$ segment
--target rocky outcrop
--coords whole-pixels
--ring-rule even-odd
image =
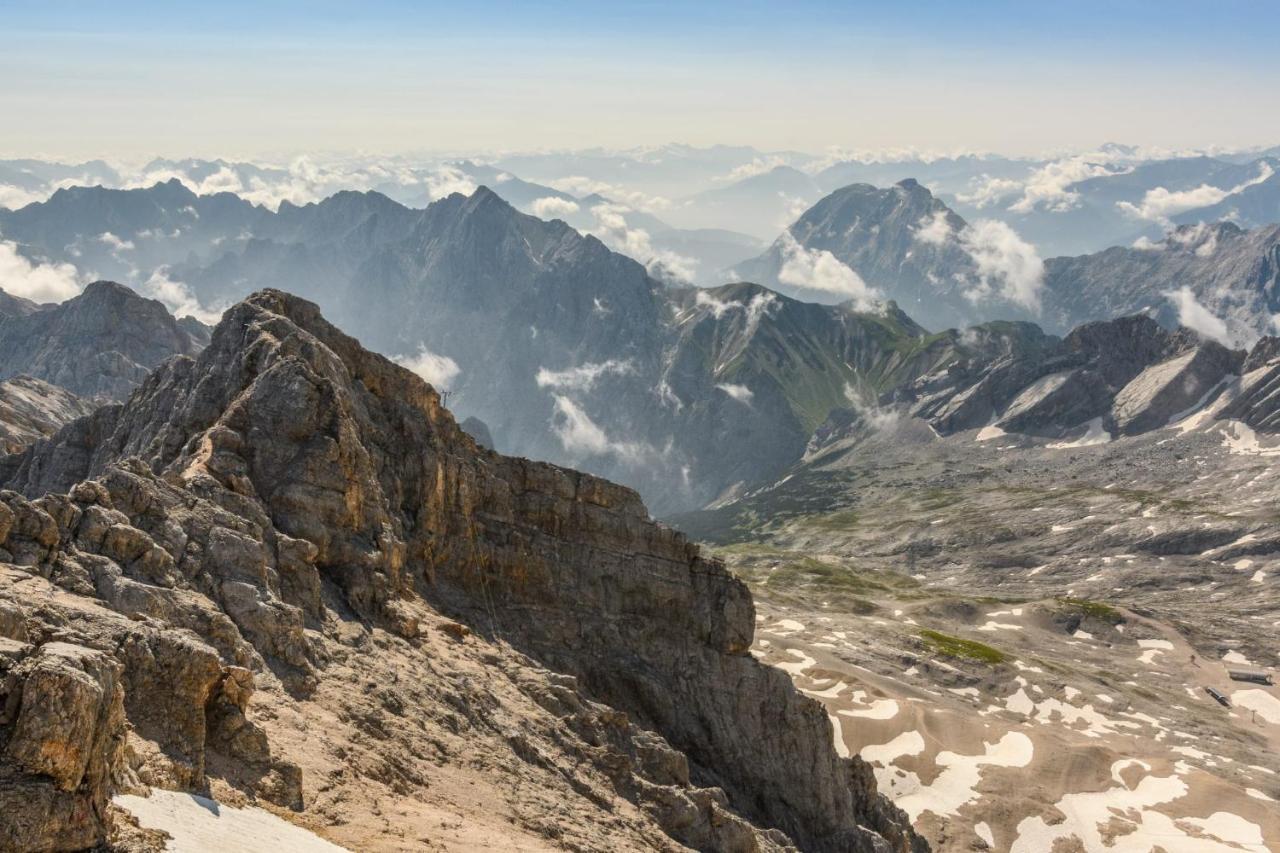
[[[1043,312],[1039,319],[1048,330],[1060,333],[1077,324],[1140,312],[1149,313],[1170,329],[1183,322],[1183,307],[1191,299],[1200,312],[1212,316],[1222,328],[1217,335],[1231,341],[1233,346],[1246,345],[1272,330],[1271,316],[1280,309],[1277,285],[1280,281],[1280,226],[1269,225],[1249,231],[1226,221],[1210,224],[1182,225],[1169,232],[1163,241],[1111,248],[1087,255],[1046,260]]]
[[[632,833],[622,847],[655,833],[698,849],[922,850],[904,816],[876,793],[868,766],[834,753],[830,726],[820,706],[796,692],[784,673],[761,665],[747,654],[755,623],[746,586],[676,532],[652,522],[635,492],[586,474],[487,452],[459,428],[429,385],[330,326],[312,303],[268,290],[229,310],[199,357],[170,359],[147,378],[124,406],[106,406],[3,464],[4,480],[29,498],[11,497],[11,562],[55,586],[59,607],[95,610],[94,629],[79,645],[106,651],[120,668],[125,716],[147,746],[107,776],[184,787],[206,785],[211,773],[256,796],[307,810],[307,772],[275,756],[270,721],[255,729],[251,690],[265,690],[283,707],[321,705],[340,728],[386,711],[429,725],[451,706],[453,738],[506,752],[549,785],[565,785],[565,799],[585,814],[607,802],[639,811],[635,824],[581,819],[564,831]],[[380,712],[364,705],[363,673],[433,668],[430,658],[465,660],[493,694],[461,681],[453,697],[422,695],[417,683],[389,686]],[[378,773],[401,796],[419,796],[434,766],[411,759],[427,747],[417,726],[378,724],[387,746],[365,746],[402,768]],[[525,730],[494,746],[489,718],[527,707]],[[383,630],[390,660],[362,663],[359,645]],[[503,684],[516,677],[542,685],[494,706]],[[578,720],[555,740],[537,723],[548,715]],[[3,593],[22,609],[28,597],[18,586]]]
[[[122,285],[101,281],[89,285],[81,294],[65,302],[25,313],[0,313],[0,380],[24,374],[61,387],[81,397],[115,400],[124,399],[153,368],[172,355],[194,355],[208,339],[203,326],[189,319],[179,323],[159,301],[143,298]]]
[[[940,435],[992,425],[1004,431],[1051,437],[1063,436],[1096,419],[1110,434],[1136,434],[1163,427],[1180,416],[1194,412],[1241,371],[1247,353],[1229,349],[1186,329],[1169,332],[1144,314],[1080,326],[1062,339],[1045,336],[1032,326],[1003,326],[1021,331],[1007,338],[1009,344],[992,352],[990,327],[971,329],[977,343],[949,366],[894,391],[885,402],[904,404],[912,415],[925,419]]]
[[[64,389],[31,377],[19,376],[0,383],[0,452],[17,453],[40,438],[50,436],[64,425],[88,414],[96,407],[94,403],[79,397]]]

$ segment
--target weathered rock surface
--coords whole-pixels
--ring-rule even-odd
[[[1010,331],[993,339],[1007,341],[1003,347],[993,350],[989,326],[969,331],[986,330],[987,338],[954,363],[886,395],[883,402],[903,404],[912,415],[925,419],[940,435],[992,425],[1004,431],[1052,437],[1064,436],[1094,420],[1109,434],[1139,434],[1163,427],[1178,418],[1195,412],[1239,376],[1246,359],[1244,350],[1230,350],[1185,328],[1170,332],[1144,314],[1082,325],[1062,339],[1045,336],[1033,326],[1000,324]]]
[[[129,732],[122,759],[108,750],[99,775],[75,774],[79,762],[31,763],[51,737],[81,744],[120,733],[103,706],[118,700],[104,674],[68,724],[4,722],[5,772],[62,792],[34,814],[20,804],[5,818],[41,836],[51,808],[71,808],[77,790],[87,804],[136,782],[186,788],[218,785],[295,810],[301,822],[346,818],[361,848],[378,849],[449,795],[430,782],[466,773],[498,803],[481,814],[474,803],[451,805],[483,823],[505,815],[515,835],[537,834],[579,848],[688,845],[700,849],[923,850],[901,814],[877,794],[868,766],[835,755],[827,716],[781,674],[748,656],[755,614],[745,586],[677,533],[652,522],[635,492],[582,473],[487,452],[459,428],[429,385],[330,326],[312,303],[268,290],[229,310],[199,357],[170,359],[148,377],[124,406],[105,406],[2,464],[4,481],[29,497],[5,493],[1,542],[10,563],[0,593],[0,628],[16,643],[7,694],[28,689],[27,660],[55,640],[103,653],[93,673],[115,672]],[[351,820],[351,801],[371,797],[373,815]],[[110,813],[99,809],[85,836],[100,839]],[[399,804],[401,825],[379,806],[384,797]],[[363,769],[356,779],[338,771],[353,761]]]
[[[77,396],[63,388],[26,376],[18,376],[0,383],[0,449],[5,453],[16,453],[40,438],[50,436],[64,425],[93,411],[95,404]]]
[[[153,367],[172,355],[195,355],[207,340],[207,328],[189,318],[179,323],[160,302],[142,297],[122,285],[101,281],[89,285],[81,294],[61,304],[44,306],[32,311],[0,311],[0,380],[25,375],[57,385],[83,397],[123,400]]]

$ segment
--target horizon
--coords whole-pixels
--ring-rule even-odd
[[[0,93],[0,109],[14,121],[4,145],[14,153],[68,160],[135,159],[160,151],[253,160],[304,151],[459,152],[649,148],[679,138],[696,147],[729,142],[771,151],[877,150],[992,151],[1019,156],[1090,147],[1107,138],[1176,150],[1259,147],[1280,138],[1280,117],[1264,108],[1280,75],[1267,35],[1280,20],[1277,8],[1239,2],[1205,15],[1194,3],[1131,3],[1118,10],[1097,1],[1062,9],[998,2],[960,9],[925,3],[928,12],[808,1],[780,15],[775,5],[710,3],[688,10],[657,2],[600,9],[575,0],[533,10],[485,3],[481,11],[381,0],[355,11],[336,3],[221,4],[216,10],[172,9],[157,3],[0,3],[9,25],[0,37],[0,70],[13,84]]]

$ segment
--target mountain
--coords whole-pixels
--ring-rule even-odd
[[[744,287],[705,291],[667,287],[650,276],[644,267],[563,223],[520,214],[494,193],[482,188],[471,196],[452,195],[419,212],[374,193],[342,193],[310,205],[281,204],[279,212],[262,214],[252,235],[174,264],[167,272],[205,305],[225,305],[252,289],[281,284],[314,299],[368,345],[418,368],[451,391],[451,403],[461,414],[483,420],[500,450],[580,466],[638,487],[656,509],[701,505],[758,477],[767,477],[799,457],[813,427],[831,407],[849,405],[845,385],[874,394],[883,390],[878,380],[850,365],[877,364],[914,349],[923,330],[890,311],[857,312],[846,308],[801,309],[792,299]],[[705,358],[703,336],[734,338],[745,347],[758,337],[787,355],[781,387],[767,370],[741,369]],[[929,370],[937,353],[925,349],[910,369]],[[735,423],[734,438],[715,437],[717,423]],[[750,404],[754,393],[766,394],[781,407]],[[788,324],[785,344],[775,324]]]
[[[998,224],[972,227],[915,180],[908,179],[883,189],[860,183],[834,191],[805,212],[759,258],[735,266],[735,273],[805,299],[827,300],[889,298],[927,328],[940,329],[968,325],[991,318],[1033,318],[1039,280],[1039,260],[1032,249]]]
[[[31,204],[19,210],[0,210],[0,235],[34,258],[73,264],[86,277],[117,280],[142,285],[159,269],[246,239],[269,214],[264,208],[257,207],[228,192],[198,196],[176,178],[144,189],[125,190],[78,186],[56,190],[46,201]]]
[[[161,362],[174,355],[194,355],[208,342],[208,328],[198,323],[177,321],[159,301],[142,298],[127,287],[101,280],[87,286],[82,293],[63,303],[36,307],[21,304],[17,313],[0,313],[0,380],[23,375],[54,384],[82,397],[115,400],[123,399]]]
[[[229,309],[200,355],[166,360],[123,405],[108,405],[0,465],[9,490],[0,495],[0,671],[7,700],[0,722],[0,832],[17,849],[81,849],[131,830],[120,818],[148,787],[269,803],[338,843],[362,850],[399,849],[405,841],[517,847],[555,843],[586,849],[691,847],[705,850],[926,851],[927,847],[876,789],[869,765],[833,750],[832,724],[819,705],[747,653],[756,625],[746,586],[674,531],[650,521],[635,492],[578,472],[485,451],[461,431],[430,385],[327,324],[314,303],[266,290]],[[216,812],[232,805],[204,800]]]
[[[1272,316],[1280,312],[1280,225],[1246,231],[1228,222],[1211,225],[1178,226],[1161,241],[1144,242],[1135,247],[1114,247],[1092,255],[1046,260],[1042,321],[1050,330],[1061,331],[1083,322],[1145,311],[1171,328],[1180,322],[1233,345],[1247,344],[1274,330]]]
[[[0,452],[8,454],[19,452],[39,439],[51,436],[67,423],[87,415],[97,407],[93,401],[78,397],[65,389],[28,376],[17,376],[0,383]]]

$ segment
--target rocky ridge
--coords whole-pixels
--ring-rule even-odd
[[[195,355],[208,341],[208,328],[190,318],[176,320],[160,301],[148,299],[119,284],[99,280],[87,286],[80,294],[60,304],[35,306],[23,300],[13,302],[19,308],[0,310],[0,380],[25,375],[56,385],[82,397],[122,401],[157,364],[174,355]]]
[[[678,534],[651,522],[636,493],[582,473],[487,452],[461,431],[429,385],[329,326],[313,303],[268,290],[229,310],[201,355],[168,360],[142,383],[126,405],[107,405],[3,464],[4,492],[1,539],[9,582],[0,586],[4,713],[0,721],[6,838],[48,850],[100,843],[112,832],[111,793],[144,785],[210,790],[276,804],[332,839],[393,850],[392,836],[425,815],[466,810],[430,781],[464,772],[458,756],[470,750],[476,797],[493,796],[494,808],[466,813],[483,828],[575,847],[685,845],[701,849],[924,850],[899,813],[876,794],[869,767],[836,756],[826,715],[792,688],[786,675],[750,658],[754,610],[745,586]],[[403,816],[333,823],[372,787]],[[484,775],[486,767],[536,784],[513,792]]]

